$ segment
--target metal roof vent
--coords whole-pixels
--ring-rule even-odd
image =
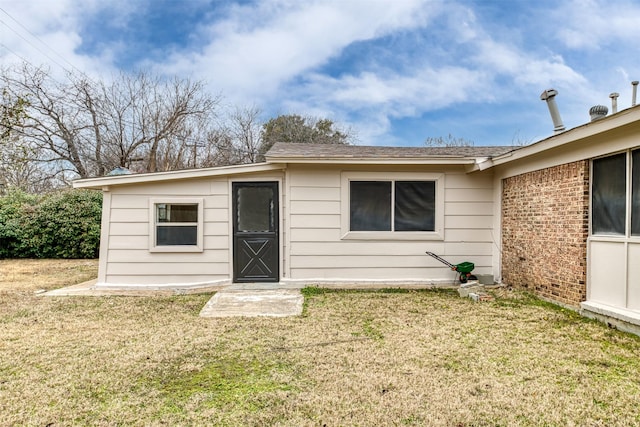
[[[565,130],[565,127],[560,116],[557,105],[554,98],[559,93],[554,89],[549,89],[542,92],[539,99],[546,101],[554,126],[554,132],[560,132]]]
[[[114,176],[127,175],[131,175],[132,173],[129,169],[122,167],[117,167],[107,174],[107,176]]]
[[[595,121],[602,119],[607,115],[608,111],[608,107],[603,105],[597,105],[592,107],[591,107],[589,111],[590,117],[592,122]]]
[[[617,99],[619,97],[619,93],[615,92],[614,92],[609,95],[612,101],[612,114],[614,114],[618,112]]]

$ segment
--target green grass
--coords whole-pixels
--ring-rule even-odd
[[[517,291],[499,294],[494,302],[478,303],[458,296],[455,290],[417,290],[339,291],[317,288],[305,288],[305,316],[285,318],[201,318],[197,315],[211,295],[136,297],[38,297],[33,291],[42,287],[23,272],[24,283],[17,280],[0,289],[0,425],[111,425],[332,426],[370,425],[435,426],[619,426],[640,425],[640,339]],[[87,272],[68,264],[58,271],[70,281],[83,280]]]

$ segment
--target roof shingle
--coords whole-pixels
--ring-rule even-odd
[[[276,143],[266,154],[266,158],[275,159],[300,158],[333,159],[396,159],[419,158],[464,158],[493,157],[514,150],[515,147],[507,146],[431,147],[396,147],[368,146],[333,144],[291,143]]]

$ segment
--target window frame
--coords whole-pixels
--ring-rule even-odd
[[[149,252],[172,252],[176,253],[193,252],[203,252],[204,218],[204,198],[151,198],[149,201]],[[192,226],[196,224],[196,239],[197,241],[195,245],[157,245],[157,226]],[[185,223],[158,222],[156,215],[156,208],[157,204],[176,205],[194,204],[197,205],[197,221]]]
[[[431,173],[409,172],[399,173],[377,172],[343,172],[341,178],[341,240],[444,240],[444,173]],[[350,224],[351,213],[350,208],[351,204],[350,185],[351,181],[377,181],[390,182],[392,187],[391,210],[391,228],[394,228],[395,202],[395,181],[429,181],[435,183],[435,198],[434,231],[350,231]]]
[[[633,203],[633,154],[640,151],[640,147],[635,147],[626,150],[609,153],[605,155],[592,158],[590,164],[589,201],[589,239],[599,241],[618,241],[623,240],[636,241],[640,240],[640,235],[634,234],[632,229]],[[615,156],[625,154],[625,204],[624,233],[620,234],[608,233],[594,233],[593,217],[594,207],[593,209],[594,161],[595,161]],[[640,165],[635,165],[635,167],[640,167]]]

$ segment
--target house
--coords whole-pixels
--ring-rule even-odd
[[[320,285],[325,286],[431,285],[455,282],[456,274],[424,252],[435,252],[453,263],[475,262],[474,273],[484,282],[498,282],[526,288],[547,299],[629,326],[640,325],[640,206],[640,109],[635,107],[560,133],[526,147],[461,147],[445,148],[375,147],[302,144],[277,144],[266,154],[266,163],[147,174],[112,176],[74,181],[74,187],[100,189],[104,194],[98,287],[185,288],[223,286],[236,282],[278,282],[284,286]]]

